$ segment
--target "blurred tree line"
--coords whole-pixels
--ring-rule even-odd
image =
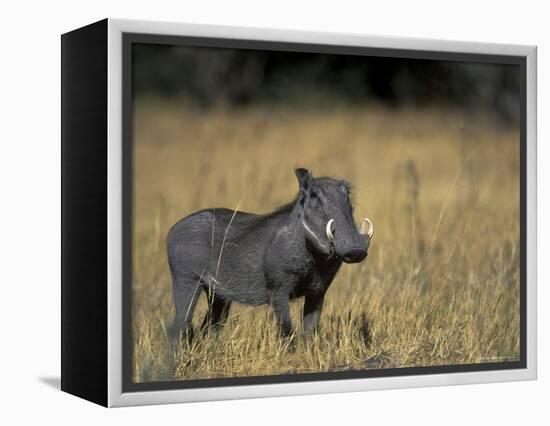
[[[258,103],[272,105],[305,105],[362,104],[375,101],[393,107],[441,106],[494,114],[498,119],[514,125],[519,121],[520,78],[518,66],[429,60],[419,60],[343,55],[175,46],[147,44],[133,44],[133,84],[135,96],[165,97],[177,99],[197,108],[207,109],[221,104],[242,107]]]

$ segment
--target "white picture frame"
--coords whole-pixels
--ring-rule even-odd
[[[281,396],[419,387],[528,380],[534,380],[537,376],[536,310],[537,306],[537,234],[536,221],[537,195],[536,92],[537,71],[535,46],[528,46],[432,40],[394,37],[382,37],[367,35],[293,31],[270,29],[202,25],[109,19],[104,22],[107,30],[106,111],[107,120],[106,157],[107,182],[106,203],[107,224],[106,229],[106,272],[107,276],[106,289],[107,332],[105,336],[107,375],[105,382],[106,398],[99,402],[110,407]],[[470,371],[434,374],[399,375],[380,377],[221,386],[214,387],[125,391],[123,381],[123,303],[123,202],[124,194],[122,166],[125,160],[123,156],[124,54],[124,37],[126,33],[153,36],[212,38],[296,44],[385,49],[436,56],[441,53],[484,55],[500,55],[516,57],[525,62],[525,125],[526,233],[526,255],[525,310],[526,328],[525,345],[526,353],[525,368],[483,371]],[[72,393],[78,393],[77,389],[65,389]]]

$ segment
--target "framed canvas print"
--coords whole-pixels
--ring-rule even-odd
[[[62,390],[106,406],[114,406],[536,379],[536,47],[107,19],[62,35]]]

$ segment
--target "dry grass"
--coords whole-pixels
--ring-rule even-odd
[[[133,264],[133,380],[144,381],[258,375],[337,370],[486,362],[519,359],[519,167],[518,132],[502,131],[479,118],[441,111],[342,110],[309,112],[283,111],[218,111],[198,114],[167,105],[138,104],[135,117],[135,178]],[[343,265],[327,295],[319,336],[305,340],[298,338],[292,351],[278,337],[270,309],[233,305],[228,323],[217,339],[210,335],[170,350],[166,333],[174,314],[165,248],[165,234],[176,220],[198,209],[209,207],[235,207],[253,182],[254,186],[241,206],[244,211],[266,212],[291,199],[297,190],[293,166],[308,165],[316,174],[344,177],[355,185],[356,219],[368,215],[377,227],[369,258],[363,265]],[[300,327],[301,300],[291,306],[295,327]],[[207,306],[202,298],[193,318],[198,327]]]

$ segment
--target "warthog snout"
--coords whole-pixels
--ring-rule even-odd
[[[364,219],[359,232],[355,231],[338,239],[334,236],[337,234],[333,219],[329,220],[326,226],[326,233],[327,237],[333,246],[336,253],[345,263],[356,263],[360,262],[366,258],[368,254],[368,249],[370,245],[370,241],[374,232],[374,227],[370,219],[364,217]],[[368,229],[365,231],[365,224],[368,224]]]
[[[368,244],[363,246],[355,246],[351,247],[345,251],[345,253],[341,256],[343,260],[347,263],[356,263],[360,262],[366,258],[368,254]]]

